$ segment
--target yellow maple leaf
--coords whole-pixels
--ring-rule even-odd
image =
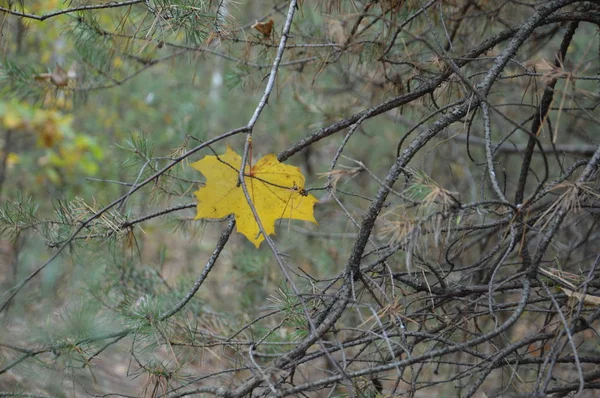
[[[316,224],[313,207],[317,199],[304,191],[305,178],[297,167],[281,164],[274,154],[268,154],[251,167],[246,165],[244,171],[246,188],[267,235],[275,234],[275,220],[283,218],[311,221]],[[195,192],[198,202],[196,219],[205,218],[221,218],[234,213],[238,232],[242,233],[258,248],[264,238],[238,181],[238,173],[242,160],[238,154],[228,147],[225,154],[217,156],[208,156],[190,165],[206,176],[206,185]]]

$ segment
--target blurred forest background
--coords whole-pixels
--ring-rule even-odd
[[[180,0],[0,0],[0,397],[181,397],[185,396],[272,397],[496,397],[597,396],[600,386],[600,249],[600,111],[600,6],[597,1],[475,0],[284,1]],[[318,225],[281,219],[276,234],[257,248],[236,232],[233,219],[195,220],[196,191],[205,178],[188,164],[228,147],[255,160],[271,152],[306,175],[306,190],[319,200],[314,209]]]

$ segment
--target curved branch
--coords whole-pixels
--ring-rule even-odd
[[[4,7],[0,7],[0,12],[20,17],[41,21],[54,17],[74,12],[95,10],[122,7],[141,3],[145,3],[146,0],[126,0],[124,1],[112,1],[107,3],[92,5],[84,5],[51,12],[42,15],[38,15],[17,11]]]

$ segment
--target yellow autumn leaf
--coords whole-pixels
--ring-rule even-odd
[[[19,155],[13,152],[9,152],[6,159],[6,164],[8,168],[11,168],[20,163],[21,159]]]
[[[244,170],[245,180],[249,195],[267,235],[275,234],[275,221],[282,218],[304,220],[316,223],[313,207],[318,200],[304,191],[305,178],[297,167],[281,164],[274,154],[268,154],[251,167],[246,165]],[[238,181],[238,173],[243,159],[229,147],[224,155],[206,157],[190,165],[206,176],[206,185],[194,193],[198,199],[196,219],[205,218],[221,218],[234,213],[238,232],[242,233],[258,248],[264,238]]]
[[[9,112],[4,115],[3,125],[8,129],[15,129],[21,126],[21,125],[23,121],[21,116],[15,112],[13,111],[14,112]]]

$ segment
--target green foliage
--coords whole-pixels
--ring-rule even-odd
[[[5,58],[0,63],[0,86],[5,94],[9,93],[21,99],[27,98],[35,101],[40,99],[43,95],[43,93],[37,85],[33,84],[32,77],[35,73],[34,69],[25,64],[18,65],[17,63],[10,59]]]
[[[310,327],[307,324],[302,304],[299,298],[294,292],[287,289],[278,288],[275,293],[267,299],[273,304],[269,307],[280,311],[283,318],[281,329],[289,331],[282,334],[287,341],[299,341],[304,338],[309,334]]]
[[[17,239],[23,230],[33,227],[38,221],[36,215],[39,205],[33,201],[32,197],[25,197],[20,191],[12,201],[6,201],[0,209],[0,232],[4,235],[9,237],[9,239],[13,240]]]

